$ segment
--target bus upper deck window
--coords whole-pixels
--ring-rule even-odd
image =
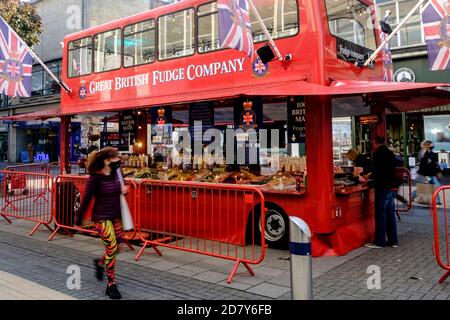
[[[155,43],[156,39],[155,20],[151,19],[151,20],[144,21],[124,28],[124,67],[130,67],[151,63],[155,61]]]
[[[259,1],[254,1],[254,3],[257,8],[269,31],[274,39],[288,37],[296,35],[299,31],[299,17],[297,0],[261,0]],[[255,42],[259,42],[267,40],[261,27],[252,11],[250,16]]]
[[[94,71],[95,73],[119,69],[121,66],[121,55],[122,47],[121,32],[120,28],[115,30],[109,31],[99,34],[94,37]]]
[[[159,17],[158,22],[158,56],[159,60],[166,60],[190,55],[194,54],[195,48],[195,13],[194,9],[188,9],[180,11],[174,13]]]
[[[214,51],[220,49],[219,44],[219,32],[218,19],[217,2],[213,2],[200,6],[199,5],[197,16],[198,14],[198,52],[202,53],[207,52]]]
[[[92,72],[92,38],[90,37],[85,38],[70,42],[68,46],[68,77],[71,78],[87,75]]]
[[[368,6],[357,0],[337,0],[325,0],[326,4],[330,33],[335,36],[350,42],[372,50],[376,50],[376,40],[375,31],[372,19],[372,9]]]

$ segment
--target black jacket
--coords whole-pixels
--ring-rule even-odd
[[[363,168],[363,173],[362,171],[361,176],[364,176],[372,172],[372,164],[370,160],[368,158],[361,154],[359,154],[355,160],[353,162],[355,166],[355,167],[359,167]]]
[[[420,160],[419,169],[418,173],[423,176],[427,176],[430,177],[437,176],[440,172],[441,174],[441,168],[439,167],[438,160],[438,155],[435,153],[431,151],[426,151],[423,156]]]
[[[374,153],[373,166],[373,176],[375,188],[387,190],[392,189],[398,188],[398,180],[396,177],[396,162],[394,153],[390,150],[385,145],[381,145]]]

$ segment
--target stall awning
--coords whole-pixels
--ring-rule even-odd
[[[20,114],[17,115],[0,117],[0,121],[25,121],[44,120],[61,117],[62,115],[61,109],[58,107],[56,108],[50,108],[45,110],[28,113]]]
[[[450,104],[450,91],[449,84],[427,83],[408,83],[364,81],[334,81],[330,86],[334,95],[350,95],[367,93],[372,95],[375,100],[386,102],[393,110],[404,112],[429,108],[446,105]]]

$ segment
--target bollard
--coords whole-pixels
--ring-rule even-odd
[[[312,261],[311,238],[311,233],[309,228],[305,221],[297,217],[290,217],[290,251],[291,273],[291,294],[292,300],[313,300],[313,289],[312,285],[313,281],[312,272]]]

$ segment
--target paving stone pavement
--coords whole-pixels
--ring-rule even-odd
[[[443,273],[432,256],[431,246],[433,234],[431,218],[426,208],[415,208],[412,213],[404,215],[399,225],[400,247],[396,249],[370,250],[366,248],[360,248],[343,257],[329,257],[314,259],[313,263],[315,299],[390,299],[398,300],[419,299],[450,299],[450,280],[443,284],[436,283]],[[178,300],[217,299],[239,300],[254,299],[290,299],[290,286],[288,252],[284,251],[269,250],[265,261],[255,268],[256,274],[255,278],[241,273],[229,286],[225,280],[233,265],[231,262],[213,258],[166,249],[162,258],[148,251],[139,262],[134,262],[135,252],[127,251],[119,255],[117,279],[125,299]],[[77,299],[104,299],[104,284],[94,280],[92,259],[99,256],[103,251],[98,239],[77,235],[72,238],[59,235],[53,242],[47,242],[48,230],[42,229],[32,238],[27,235],[33,224],[15,220],[12,226],[0,219],[0,270],[20,277]],[[81,290],[68,290],[66,283],[68,276],[66,269],[71,265],[80,265],[82,277]],[[379,266],[381,273],[381,289],[368,290],[367,281],[370,276],[367,272],[368,266]]]
[[[29,238],[0,231],[0,270],[7,272],[78,299],[105,299],[104,290],[107,284],[97,281],[94,276],[93,258],[98,256],[51,243],[44,244]],[[196,281],[189,278],[122,261],[119,266],[117,281],[125,299],[140,300],[144,299],[155,300],[189,300],[206,299],[210,300],[221,299],[226,300],[267,299],[267,297],[260,296],[202,281]],[[81,270],[81,290],[68,290],[67,285],[67,267],[77,265]]]
[[[399,237],[400,244],[398,248],[372,249],[364,254],[333,269],[314,279],[314,291],[315,299],[351,300],[450,300],[450,279],[440,285],[438,281],[445,272],[437,264],[432,252],[433,230],[432,220],[429,213],[429,208],[414,208],[411,213],[403,215],[399,227],[408,230]],[[378,266],[381,273],[381,289],[368,289],[368,279],[374,273],[368,273],[369,266]],[[288,299],[290,295],[285,295],[278,299]]]

